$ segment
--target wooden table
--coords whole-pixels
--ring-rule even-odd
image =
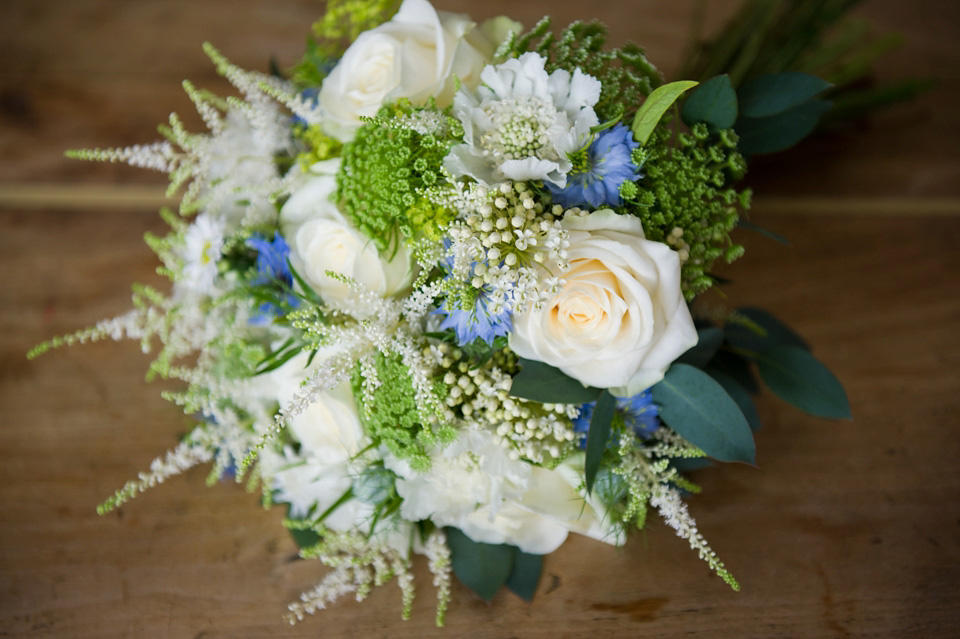
[[[198,46],[207,39],[242,66],[262,68],[271,54],[286,65],[295,61],[319,3],[242,0],[231,2],[84,0],[50,2],[7,0],[0,32],[0,399],[0,487],[5,513],[0,520],[0,635],[35,637],[594,637],[937,637],[958,636],[960,619],[960,249],[960,15],[954,2],[872,2],[859,11],[880,27],[903,30],[909,43],[880,66],[880,76],[938,75],[938,91],[876,117],[862,129],[820,139],[760,163],[752,173],[758,196],[752,220],[791,239],[790,247],[749,235],[747,257],[730,268],[729,304],[764,306],[796,327],[848,388],[855,420],[837,423],[807,417],[768,396],[758,406],[765,426],[757,435],[759,469],[731,465],[696,472],[704,491],[689,503],[702,531],[744,587],[734,594],[668,529],[656,521],[622,549],[575,537],[546,560],[544,579],[532,606],[504,592],[487,605],[457,585],[445,630],[433,627],[433,592],[424,562],[416,563],[418,594],[411,621],[400,621],[398,588],[380,588],[362,605],[347,600],[293,628],[280,621],[286,604],[322,577],[318,563],[299,560],[277,510],[263,511],[255,496],[228,482],[205,488],[205,470],[190,471],[103,518],[94,506],[173,444],[188,422],[142,378],[147,360],[131,342],[70,348],[28,363],[23,355],[33,344],[126,310],[130,281],[161,283],[141,234],[164,228],[141,194],[158,195],[162,178],[123,167],[64,161],[63,148],[123,145],[154,140],[153,127],[174,109],[188,116],[192,107],[177,87],[181,78],[222,90]],[[613,42],[636,38],[668,72],[680,57],[691,4],[651,1],[549,4],[559,25],[593,10],[612,26]],[[496,0],[473,12],[479,18],[506,11],[531,24],[548,5]],[[721,21],[733,4],[707,4],[708,26]],[[440,8],[467,10],[470,2],[448,0]],[[25,187],[44,184],[46,200]],[[95,209],[81,198],[92,186]]]

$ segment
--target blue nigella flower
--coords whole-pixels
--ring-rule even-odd
[[[257,251],[256,267],[258,275],[250,282],[254,286],[280,287],[283,303],[288,310],[299,306],[300,301],[298,297],[292,293],[293,279],[287,259],[289,255],[289,247],[280,232],[275,232],[272,240],[267,240],[263,235],[256,233],[247,240],[247,245]],[[271,302],[263,302],[258,309],[258,313],[250,319],[252,323],[266,323],[276,316],[282,316],[286,312],[281,305]]]
[[[632,429],[635,434],[642,439],[647,439],[660,427],[659,412],[658,406],[654,403],[651,391],[647,389],[629,398],[617,398],[616,411],[623,419],[626,427]],[[574,431],[580,436],[580,447],[585,449],[587,435],[595,406],[595,402],[591,402],[581,406],[579,416],[573,420]]]
[[[478,338],[491,345],[498,336],[507,336],[512,329],[512,319],[510,311],[506,311],[498,315],[491,314],[487,307],[486,294],[481,290],[477,295],[474,307],[468,310],[458,308],[448,309],[448,304],[456,304],[456,301],[448,299],[434,313],[446,316],[439,327],[440,330],[455,329],[458,345],[462,346],[472,343]]]
[[[507,336],[512,329],[512,315],[509,310],[497,315],[491,314],[487,306],[489,291],[485,288],[477,291],[473,308],[466,309],[460,308],[460,300],[448,298],[432,313],[445,316],[439,327],[440,330],[454,329],[459,347],[470,344],[479,338],[491,346],[497,336]],[[453,269],[454,258],[449,254],[443,261],[449,277]],[[470,268],[471,277],[478,263],[474,262]],[[449,250],[451,242],[445,239],[445,247]]]
[[[568,174],[566,186],[561,188],[548,182],[545,184],[553,196],[555,202],[567,208],[578,206],[589,206],[595,209],[604,206],[620,206],[622,202],[619,191],[621,185],[626,181],[634,181],[642,177],[637,166],[631,161],[631,152],[640,146],[633,138],[631,130],[622,124],[618,124],[603,131],[597,136],[586,150],[584,156],[574,161],[574,166]]]

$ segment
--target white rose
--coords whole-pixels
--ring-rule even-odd
[[[568,215],[561,224],[569,233],[569,271],[562,274],[565,284],[557,296],[538,310],[531,308],[514,316],[510,347],[521,357],[550,364],[586,385],[610,389],[617,396],[632,396],[660,381],[669,365],[697,342],[697,333],[680,288],[680,265],[678,255],[665,244],[646,240],[638,218],[606,209],[585,215]]]
[[[390,296],[407,288],[412,281],[413,267],[410,252],[402,242],[392,255],[382,257],[370,239],[352,225],[338,209],[331,198],[336,188],[334,174],[326,173],[311,177],[293,193],[281,210],[281,223],[286,234],[290,237],[291,261],[298,272],[327,303],[343,307],[352,295],[349,285],[326,275],[328,271],[349,277],[381,296]]]
[[[552,519],[569,531],[583,535],[615,545],[622,545],[626,539],[623,528],[612,521],[596,492],[587,496],[579,491],[584,482],[584,453],[576,453],[552,470],[540,467],[534,467],[530,483],[519,504],[532,513]]]
[[[292,516],[303,516],[310,512],[321,513],[333,506],[352,487],[353,480],[370,460],[357,456],[371,443],[363,429],[349,383],[344,382],[332,390],[320,393],[303,411],[289,419],[287,426],[300,447],[297,453],[287,448],[282,452],[262,456],[267,476],[272,476],[278,500],[290,503]],[[317,355],[311,368],[306,368],[307,354],[298,355],[267,375],[275,390],[275,397],[281,407],[287,406],[301,390],[301,385],[310,372],[323,365],[323,360],[335,354],[332,350]],[[334,530],[346,530],[366,522],[374,512],[371,505],[351,498],[334,510],[323,522]]]
[[[479,28],[465,15],[436,11],[427,0],[405,0],[392,20],[359,35],[324,81],[319,96],[319,104],[324,117],[324,126],[330,134],[343,141],[349,141],[362,123],[360,116],[373,117],[384,103],[406,97],[414,104],[424,104],[431,95],[436,98],[438,106],[445,107],[451,102],[454,91],[454,76],[467,86],[473,87],[478,84],[480,71],[490,60],[499,41],[491,41],[519,29],[519,25],[499,19]]]

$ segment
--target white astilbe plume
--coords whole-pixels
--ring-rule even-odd
[[[283,98],[282,103],[287,104],[293,91],[289,84],[262,73],[245,71],[231,64],[208,43],[204,48],[221,73],[242,93],[244,99],[232,98],[223,99],[185,82],[183,86],[209,130],[209,134],[194,134],[187,131],[177,114],[170,114],[169,124],[161,129],[166,140],[146,145],[136,145],[124,148],[69,151],[66,155],[77,159],[124,163],[167,173],[171,179],[167,194],[170,198],[188,184],[181,200],[180,211],[184,216],[202,210],[230,219],[232,226],[255,226],[269,219],[273,198],[286,194],[289,183],[279,177],[274,159],[278,153],[292,151],[289,129],[289,117],[281,109],[275,98]]]
[[[645,523],[647,503],[656,508],[667,524],[676,530],[678,535],[686,540],[721,578],[735,590],[739,590],[739,585],[707,543],[697,529],[696,523],[690,514],[677,486],[697,493],[700,489],[682,477],[674,466],[670,465],[670,459],[677,457],[701,457],[704,453],[684,440],[681,436],[666,428],[660,428],[655,432],[650,441],[641,445],[636,436],[628,431],[620,432],[619,464],[613,467],[612,472],[621,476],[626,484],[629,496],[626,508],[621,516],[623,523],[628,523],[633,519],[640,529]]]
[[[359,532],[339,532],[330,530],[318,525],[314,530],[323,540],[315,546],[302,549],[300,553],[302,558],[317,558],[325,565],[334,569],[317,586],[301,595],[300,601],[289,604],[290,613],[285,617],[292,624],[302,620],[306,615],[315,613],[345,594],[355,592],[357,602],[366,598],[374,586],[381,586],[396,575],[401,589],[403,602],[402,618],[409,619],[414,594],[409,560],[397,550],[383,543],[378,536],[369,537]],[[294,528],[300,527],[299,522],[287,522],[288,526]]]
[[[452,567],[450,550],[443,529],[437,528],[430,535],[425,542],[424,553],[428,559],[428,567],[433,577],[433,584],[437,590],[436,625],[441,628],[444,624],[445,615],[451,596],[451,577]]]
[[[102,515],[113,510],[134,497],[152,487],[197,465],[208,462],[214,457],[215,440],[206,428],[198,427],[174,448],[161,457],[154,459],[149,470],[139,473],[137,479],[129,481],[110,498],[97,508],[97,512]]]

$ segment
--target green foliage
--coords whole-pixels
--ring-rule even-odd
[[[809,74],[797,72],[784,72],[780,73],[760,75],[745,82],[738,88],[737,95],[740,115],[744,117],[761,118],[778,114],[797,107],[830,87],[830,83]]]
[[[711,457],[720,461],[738,461],[755,464],[755,446],[750,427],[736,402],[727,394],[723,387],[702,371],[686,364],[676,363],[670,367],[662,381],[652,387],[654,401],[660,406],[660,417],[670,428]]]
[[[719,33],[694,47],[677,76],[704,81],[720,74],[729,74],[734,87],[763,74],[786,72],[802,72],[820,77],[836,86],[827,94],[833,105],[821,121],[856,120],[889,105],[915,97],[936,85],[929,80],[906,79],[877,83],[874,77],[873,66],[882,55],[900,46],[904,39],[897,34],[889,33],[876,35],[866,22],[847,15],[861,0],[811,0],[800,2],[781,0],[746,0],[739,11]]]
[[[525,600],[529,602],[533,599],[542,574],[543,556],[523,552],[518,549],[514,558],[513,568],[505,585],[510,590]]]
[[[641,146],[645,145],[650,135],[658,124],[666,111],[677,101],[682,94],[697,85],[699,83],[692,81],[679,81],[663,85],[657,88],[650,94],[637,111],[631,128],[634,138]]]
[[[334,157],[340,152],[342,145],[339,141],[327,135],[320,125],[307,126],[297,125],[292,128],[295,139],[301,142],[304,148],[297,156],[296,162],[305,170],[317,162]]]
[[[719,384],[736,403],[746,419],[751,431],[756,432],[760,427],[761,423],[751,396],[747,389],[738,382],[732,377],[719,370],[710,368],[705,371]]]
[[[724,340],[724,333],[722,329],[714,326],[709,326],[698,329],[698,343],[680,356],[676,361],[680,363],[684,363],[699,368],[704,368],[717,352],[721,346]]]
[[[785,401],[813,415],[831,418],[850,418],[851,414],[849,403],[844,389],[835,376],[806,350],[793,345],[781,344],[768,347],[753,356],[757,364],[760,376],[771,391]]]
[[[738,112],[737,94],[733,88],[728,75],[724,74],[712,78],[701,84],[684,102],[681,113],[683,121],[690,126],[697,123],[704,123],[716,129],[730,129],[737,120]]]
[[[739,150],[746,155],[773,153],[784,150],[794,145],[814,131],[820,120],[831,107],[831,102],[814,98],[789,110],[766,117],[758,118],[741,117],[735,126],[739,139]]]
[[[601,393],[601,389],[590,387],[584,387],[582,383],[568,376],[558,369],[541,362],[519,358],[520,371],[513,378],[513,383],[510,392],[511,396],[543,403],[566,404],[580,404],[595,401]]]
[[[366,400],[363,387],[364,379],[358,366],[351,380],[354,394],[360,406],[360,415],[367,433],[376,441],[383,443],[393,454],[408,461],[415,470],[424,471],[430,467],[430,450],[434,445],[451,443],[456,437],[456,431],[448,425],[424,424],[423,415],[417,404],[416,395],[410,375],[400,356],[377,354],[375,358],[376,372],[380,385],[372,392],[372,401]],[[435,385],[435,394],[438,399],[446,396],[445,387],[439,380]]]
[[[730,186],[745,174],[747,164],[737,150],[737,136],[730,130],[709,131],[706,124],[693,125],[690,133],[673,132],[663,122],[653,133],[645,149],[647,154],[643,169],[646,177],[638,183],[639,193],[636,199],[625,203],[626,211],[641,218],[647,239],[655,241],[664,241],[687,253],[682,265],[682,288],[687,301],[711,287],[716,282],[709,272],[717,258],[732,261],[742,254],[742,246],[733,243],[729,235],[738,222],[740,209],[749,209],[750,191]]]
[[[596,21],[588,23],[574,22],[561,32],[558,39],[549,31],[550,19],[545,17],[531,31],[510,39],[498,53],[507,56],[517,56],[528,51],[537,52],[547,59],[547,72],[562,68],[572,73],[576,68],[600,80],[603,88],[595,110],[601,122],[612,121],[631,115],[662,81],[662,76],[646,58],[643,49],[632,43],[610,50],[604,49],[608,31],[606,26]]]
[[[324,15],[311,26],[312,34],[320,41],[318,49],[329,57],[338,57],[343,50],[340,46],[351,43],[356,40],[359,34],[375,27],[391,18],[400,6],[400,0],[327,0]]]
[[[337,175],[337,198],[342,209],[356,226],[371,239],[380,251],[389,252],[399,239],[400,234],[412,239],[421,233],[435,238],[451,219],[453,214],[423,201],[417,192],[440,181],[442,162],[449,149],[463,133],[459,121],[442,115],[443,132],[422,134],[405,126],[404,122],[415,119],[425,112],[433,112],[434,106],[412,107],[407,100],[382,107],[375,118],[358,130],[354,140],[343,147],[341,168]]]
[[[475,542],[458,529],[450,527],[444,529],[450,549],[453,571],[461,582],[486,601],[490,601],[500,588],[505,585],[519,596],[528,601],[532,600],[539,582],[542,569],[542,557],[522,552],[514,546],[503,544],[490,544]]]
[[[597,399],[591,419],[587,438],[584,470],[586,487],[588,494],[592,491],[595,479],[610,440],[616,407],[616,398],[605,388]]]
[[[768,312],[758,308],[749,307],[737,308],[727,319],[724,328],[726,339],[735,347],[757,352],[769,346],[781,344],[794,345],[809,351],[809,345],[798,333]]]

